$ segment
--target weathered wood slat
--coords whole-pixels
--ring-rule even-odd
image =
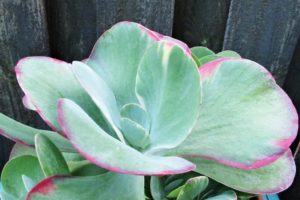
[[[129,1],[125,0],[91,0],[87,1],[77,0],[47,0],[47,10],[50,36],[50,40],[52,56],[68,61],[84,59],[88,56],[97,38],[107,29],[117,22],[127,20],[138,22],[143,24],[159,32],[170,35],[172,31],[173,15],[174,0],[163,1],[159,0],[155,0],[151,1],[147,0],[133,0]]]
[[[226,24],[230,2],[230,0],[176,0],[175,9],[174,23],[174,27],[173,36],[187,43],[190,47],[197,46],[205,46],[217,52],[222,51],[223,40]]]
[[[298,113],[300,113],[300,38],[299,38],[291,63],[289,67],[289,71],[285,82],[283,87],[284,89],[288,94],[291,98],[296,108]],[[297,168],[296,175],[294,182],[290,188],[281,194],[282,199],[300,199],[300,189],[299,191],[300,185],[300,142],[299,144],[300,137],[299,132],[298,130],[298,135],[295,141],[291,147],[295,155],[295,159]]]
[[[285,79],[300,31],[300,0],[287,0],[283,1],[277,0],[254,0],[248,1],[232,0],[231,2],[224,43],[224,49],[229,49],[237,51],[244,57],[254,60],[268,68],[272,72],[279,84],[282,85]]]
[[[291,62],[289,67],[289,71],[286,78],[283,88],[285,90],[292,100],[295,106],[298,113],[300,113],[300,37],[299,37],[297,45]],[[297,138],[291,147],[293,151],[295,151],[298,145],[300,139],[299,130],[298,132],[298,136]],[[299,158],[300,160],[300,156],[299,154]]]
[[[35,114],[24,109],[21,99],[23,95],[18,85],[17,85],[13,68],[17,61],[21,58],[30,55],[47,55],[49,51],[47,29],[45,14],[45,6],[43,0],[29,0],[25,1],[21,0],[0,0],[0,79],[0,112],[25,123],[33,125],[37,123]],[[13,143],[1,136],[0,139],[0,170],[7,160],[11,146]]]

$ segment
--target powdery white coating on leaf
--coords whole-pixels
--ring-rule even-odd
[[[290,99],[282,89],[276,84],[274,79],[267,70],[258,64],[250,60],[235,58],[221,58],[203,65],[199,70],[201,76],[203,95],[203,99],[197,124],[193,131],[183,143],[172,152],[166,155],[180,155],[187,158],[200,158],[212,160],[232,167],[244,169],[256,169],[267,165],[278,159],[289,147],[296,136],[298,128],[298,116],[294,106]],[[198,148],[193,148],[198,145]]]
[[[28,96],[24,95],[22,99],[22,102],[23,104],[27,109],[36,111],[36,108],[35,107],[30,100]]]
[[[106,134],[99,126],[97,126],[81,108],[72,101],[65,99],[61,99],[58,103],[59,122],[64,132],[75,148],[85,158],[95,164],[111,171],[127,174],[142,175],[165,175],[183,173],[195,169],[195,165],[179,157],[165,157],[145,155]],[[89,137],[86,136],[87,132]]]
[[[38,113],[51,128],[57,132],[62,132],[57,121],[56,105],[58,98],[69,98],[74,100],[84,108],[89,114],[94,119],[106,130],[108,130],[107,126],[108,126],[100,112],[89,96],[76,79],[71,69],[71,64],[55,59],[47,57],[38,56],[36,57],[27,57],[19,61],[15,68],[18,82],[24,93],[36,109]]]
[[[39,59],[50,60],[60,64],[68,64],[63,61],[53,58],[49,57],[38,56],[34,57],[26,57],[19,60],[16,65],[14,69],[15,69],[16,77],[19,85],[25,94],[26,99],[23,102],[26,108],[28,104],[28,109],[35,108],[35,110],[41,117],[49,127],[53,130],[57,132],[59,132],[59,131],[53,124],[44,114],[42,111],[37,105],[30,97],[30,95],[26,88],[26,87],[23,86],[22,79],[23,72],[22,71],[22,67],[24,64],[25,63],[33,59],[37,58]]]
[[[263,167],[256,169],[251,170],[247,170],[239,169],[217,163],[211,160],[207,160],[200,158],[191,158],[190,160],[196,164],[197,164],[197,169],[194,171],[205,175],[227,186],[235,189],[241,191],[253,194],[269,194],[278,193],[288,188],[292,183],[294,179],[296,171],[296,168],[293,156],[290,150],[287,150],[284,154],[275,161]]]
[[[201,97],[199,75],[196,64],[191,58],[187,57],[183,50],[176,45],[161,41],[147,50],[141,62],[137,72],[136,81],[136,94],[140,104],[148,111],[151,121],[150,139],[151,143],[147,150],[147,153],[156,151],[160,149],[171,148],[175,147],[183,141],[190,132],[197,119]]]

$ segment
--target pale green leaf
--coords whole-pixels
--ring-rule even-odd
[[[63,156],[56,146],[45,136],[41,134],[37,134],[35,137],[35,144],[37,156],[40,164],[45,176],[62,175],[68,175],[69,171],[68,166]]]

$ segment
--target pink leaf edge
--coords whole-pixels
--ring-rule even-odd
[[[191,171],[195,169],[196,165],[192,164],[186,167],[179,170],[167,170],[161,171],[154,173],[147,173],[140,171],[126,170],[119,167],[114,166],[107,164],[109,163],[100,162],[99,159],[92,157],[87,153],[83,151],[78,147],[76,143],[73,142],[71,134],[64,119],[63,109],[62,108],[63,104],[63,100],[58,100],[57,106],[58,116],[58,120],[61,127],[67,137],[76,151],[78,151],[84,158],[88,160],[92,163],[108,170],[114,172],[119,173],[132,175],[136,175],[163,176],[168,175],[179,174]]]
[[[188,45],[181,41],[176,39],[169,36],[166,36],[157,32],[153,31],[142,25],[138,23],[129,21],[121,21],[112,26],[112,27],[104,32],[97,41],[93,48],[92,52],[89,57],[90,59],[97,45],[106,34],[108,32],[116,26],[120,25],[121,24],[125,24],[129,26],[135,25],[139,27],[141,31],[146,33],[148,36],[148,37],[157,42],[164,42],[166,43],[171,47],[175,45],[181,48],[188,57],[193,60],[192,55],[192,53]]]
[[[285,167],[290,169],[287,170],[288,172],[287,176],[286,176],[281,180],[281,184],[274,188],[267,191],[263,191],[264,194],[274,194],[279,193],[285,190],[291,186],[295,177],[296,173],[296,166],[295,164],[293,155],[290,149],[289,149],[285,152],[284,152],[282,156],[284,156],[284,154],[286,154],[288,161],[291,164]],[[246,192],[251,193],[255,194],[258,192],[254,191],[250,191],[252,190]]]
[[[44,56],[36,56],[32,57],[25,57],[19,60],[14,69],[15,69],[16,77],[19,85],[24,93],[23,103],[26,108],[34,109],[41,117],[50,128],[54,131],[60,133],[60,132],[51,122],[44,114],[43,112],[32,99],[24,86],[22,82],[22,66],[28,61],[32,59],[38,58],[41,59],[50,60],[57,63],[61,63],[65,64],[66,62],[53,58]],[[30,103],[33,108],[28,105]]]
[[[51,176],[44,179],[37,184],[29,191],[27,195],[26,200],[30,200],[32,196],[32,195],[37,194],[46,195],[51,194],[54,190],[55,192],[56,187],[54,183],[54,179],[57,178],[62,178],[62,179],[69,176],[59,175],[54,175],[56,176]]]
[[[6,134],[4,130],[0,128],[0,135],[1,135],[19,144],[26,145],[27,146],[31,146],[31,145],[26,143],[23,141],[13,137],[7,134]]]
[[[287,151],[292,143],[295,139],[297,135],[298,129],[298,115],[295,107],[291,100],[283,90],[283,89],[279,87],[276,83],[274,78],[270,72],[265,68],[258,64],[259,70],[265,74],[270,79],[276,84],[276,88],[282,98],[282,101],[286,104],[288,109],[289,109],[292,116],[292,126],[290,129],[291,134],[289,138],[282,139],[277,141],[276,143],[281,149],[281,151],[268,157],[254,162],[250,165],[246,165],[244,164],[235,162],[228,160],[217,159],[209,156],[185,155],[179,155],[187,158],[189,157],[194,158],[201,158],[215,161],[225,165],[246,170],[256,169],[267,165],[275,161]],[[220,67],[223,62],[230,60],[241,60],[241,59],[249,61],[249,60],[241,58],[231,57],[227,57],[223,58],[220,58],[202,65],[199,70],[201,81],[205,81],[205,80],[210,78],[215,71]],[[250,61],[253,62],[255,61]]]

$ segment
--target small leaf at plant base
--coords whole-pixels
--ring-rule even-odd
[[[184,184],[185,182],[186,181],[182,178],[179,178],[175,180],[170,182],[167,184],[165,184],[165,188],[164,188],[166,193],[168,194],[169,193],[178,187]]]
[[[38,160],[36,157],[29,155],[23,155],[25,156],[20,156],[12,159],[5,165],[2,171],[1,178],[1,182],[3,186],[4,191],[17,198],[21,198],[25,196],[27,192],[27,191],[23,183],[22,176],[23,175],[30,177],[33,181],[38,182],[44,178],[44,176],[39,164]]]
[[[169,198],[177,198],[177,197],[184,186],[183,184],[182,186],[180,186],[177,188],[171,191],[167,196]]]
[[[210,198],[206,198],[206,200],[236,200],[238,199],[236,193],[234,191],[230,190],[229,191],[225,191],[217,195],[209,197]]]
[[[167,176],[165,180],[164,181],[164,185],[168,185],[172,182],[178,179],[180,179],[184,180],[185,183],[188,179],[198,176],[199,176],[199,173],[193,172],[189,172],[187,173],[179,174]]]
[[[62,175],[67,175],[69,174],[69,170],[66,162],[63,156],[56,146],[46,137],[44,135],[38,134],[35,137],[35,145],[38,158],[42,169],[45,175],[45,176]]]
[[[28,193],[36,184],[38,183],[27,176],[26,175],[22,175],[22,177],[23,183]]]
[[[83,200],[94,200],[95,198],[101,200],[140,200],[144,199],[144,177],[140,176],[136,176],[120,174],[109,172],[104,174],[96,176],[74,177],[66,177],[56,176],[45,179],[36,185],[29,193],[26,200],[76,200],[74,199]]]
[[[75,103],[72,100],[62,99],[58,103],[58,110],[60,118],[60,124],[69,139],[76,148],[86,159],[95,164],[108,170],[123,173],[129,173],[139,175],[162,175],[182,173],[193,170],[195,166],[191,163],[179,157],[165,157],[146,155],[141,153],[107,134]],[[87,132],[89,137],[85,137]]]
[[[75,151],[71,144],[68,140],[57,133],[55,132],[44,130],[36,129],[18,122],[0,113],[0,134],[18,143],[22,144],[26,144],[32,146],[34,146],[34,139],[35,135],[39,133],[45,135],[63,151],[71,152],[75,152]]]
[[[200,104],[201,97],[200,92],[200,79],[197,67],[195,63],[180,47],[165,42],[161,42],[154,45],[147,50],[140,64],[137,75],[136,82],[136,91],[139,102],[149,114],[151,122],[150,141],[149,152],[164,148],[172,148],[176,146],[184,140],[190,132],[198,115],[198,111]]]
[[[162,200],[164,199],[166,195],[164,190],[163,179],[162,177],[155,176],[151,176],[150,184],[151,194],[154,200]]]
[[[178,195],[177,200],[188,200],[193,199],[200,194],[207,188],[209,181],[207,177],[203,176],[198,176],[200,177],[195,177],[188,180],[180,191]]]

